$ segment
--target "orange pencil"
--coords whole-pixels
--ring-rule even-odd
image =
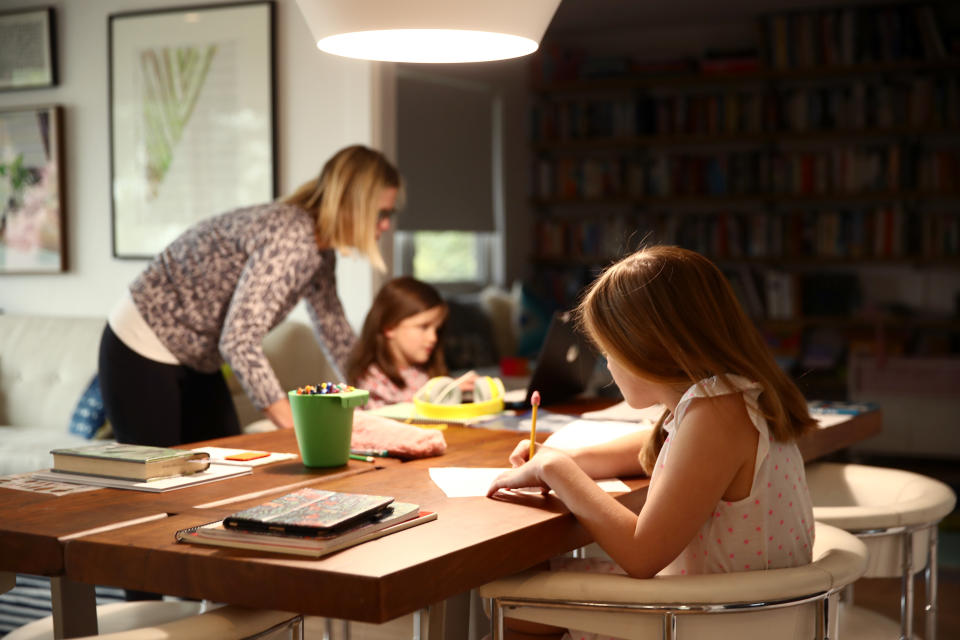
[[[540,396],[539,392],[535,390],[531,396],[532,413],[531,422],[530,444],[529,457],[531,460],[534,455],[535,451],[536,421],[537,409],[540,403]]]

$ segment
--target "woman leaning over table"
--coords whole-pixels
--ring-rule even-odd
[[[329,158],[318,177],[300,186],[293,194],[278,201],[234,210],[202,221],[179,236],[150,263],[111,312],[100,344],[99,375],[107,415],[119,442],[166,446],[240,433],[240,425],[220,367],[226,361],[251,400],[280,429],[293,426],[290,404],[262,349],[262,339],[303,297],[318,335],[332,359],[342,370],[355,336],[344,315],[335,282],[336,251],[356,249],[380,269],[384,266],[376,242],[388,227],[403,184],[398,171],[380,152],[361,146],[349,146]]]

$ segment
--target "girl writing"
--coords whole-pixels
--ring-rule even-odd
[[[351,353],[347,366],[347,378],[350,384],[369,391],[370,395],[366,408],[371,409],[387,404],[410,401],[415,393],[431,377],[445,375],[447,371],[440,345],[440,332],[448,313],[448,307],[439,294],[432,286],[407,276],[393,279],[385,284],[378,293],[366,317],[360,336]]]
[[[642,431],[608,443],[566,451],[540,446],[529,460],[529,441],[520,442],[510,457],[512,467],[491,484],[488,496],[500,490],[533,486],[553,490],[619,567],[606,567],[641,579],[663,574],[693,574],[756,570],[800,565],[811,562],[814,524],[801,455],[794,441],[814,424],[800,391],[777,365],[750,319],[744,314],[723,274],[704,256],[678,247],[655,246],[643,249],[613,265],[592,284],[577,310],[581,325],[607,359],[607,365],[626,402],[636,409],[658,404],[666,408],[652,432]],[[651,475],[646,503],[637,516],[599,488],[592,478],[643,474]],[[525,631],[542,635],[562,629],[524,626]]]

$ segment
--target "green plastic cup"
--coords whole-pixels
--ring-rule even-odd
[[[365,390],[356,390],[330,394],[298,395],[296,390],[288,391],[293,417],[295,433],[303,464],[308,467],[333,467],[348,464],[352,432],[353,409],[368,402],[369,392]]]

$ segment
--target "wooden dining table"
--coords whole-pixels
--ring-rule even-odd
[[[192,598],[378,624],[412,612],[421,612],[429,622],[422,628],[423,636],[442,637],[444,601],[492,580],[509,575],[591,542],[590,537],[555,495],[513,495],[497,499],[482,497],[449,498],[430,478],[430,467],[504,467],[509,453],[525,434],[514,431],[451,426],[444,433],[448,446],[443,456],[403,462],[384,458],[373,463],[351,460],[347,466],[324,470],[306,469],[298,459],[255,468],[253,474],[159,494],[107,489],[58,497],[0,488],[0,508],[10,516],[0,521],[0,570],[51,576],[53,581],[55,636],[72,637],[97,632],[93,585],[100,584]],[[347,492],[389,495],[438,514],[437,520],[317,559],[177,543],[176,531],[218,520],[231,513],[304,486]],[[800,446],[806,460],[816,459],[880,432],[881,415],[874,410],[806,435]],[[279,451],[297,451],[292,430],[231,437],[199,444]],[[648,478],[623,478],[629,490],[612,495],[636,512],[644,503]]]

